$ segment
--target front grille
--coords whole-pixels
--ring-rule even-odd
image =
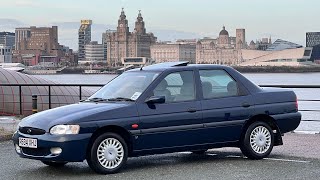
[[[50,152],[48,148],[24,148],[23,147],[21,148],[23,153],[27,155],[36,156],[46,156],[50,154]]]
[[[46,131],[41,129],[29,127],[19,127],[19,132],[24,133],[22,134],[36,135],[40,135],[45,134]]]

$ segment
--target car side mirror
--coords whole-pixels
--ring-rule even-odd
[[[165,103],[165,96],[152,96],[146,100],[145,103],[154,104],[160,104]]]

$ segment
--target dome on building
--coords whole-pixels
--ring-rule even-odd
[[[227,30],[225,30],[225,26],[222,27],[224,28],[220,31],[219,36],[224,35],[229,36],[229,34]]]

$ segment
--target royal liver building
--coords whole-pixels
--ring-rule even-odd
[[[116,31],[107,31],[103,38],[104,43],[107,48],[107,63],[112,66],[121,66],[121,62],[122,58],[127,57],[150,57],[150,46],[156,42],[157,38],[151,33],[146,33],[145,23],[144,22],[140,10],[137,19],[135,23],[135,27],[133,32],[129,32],[128,22],[123,8],[118,21],[118,26]]]

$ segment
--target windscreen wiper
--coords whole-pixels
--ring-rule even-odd
[[[108,101],[108,99],[100,98],[92,98],[88,99],[80,101],[81,102],[95,102]]]
[[[129,98],[121,97],[117,97],[115,98],[111,98],[107,100],[110,101],[126,101],[135,102],[135,100]]]

